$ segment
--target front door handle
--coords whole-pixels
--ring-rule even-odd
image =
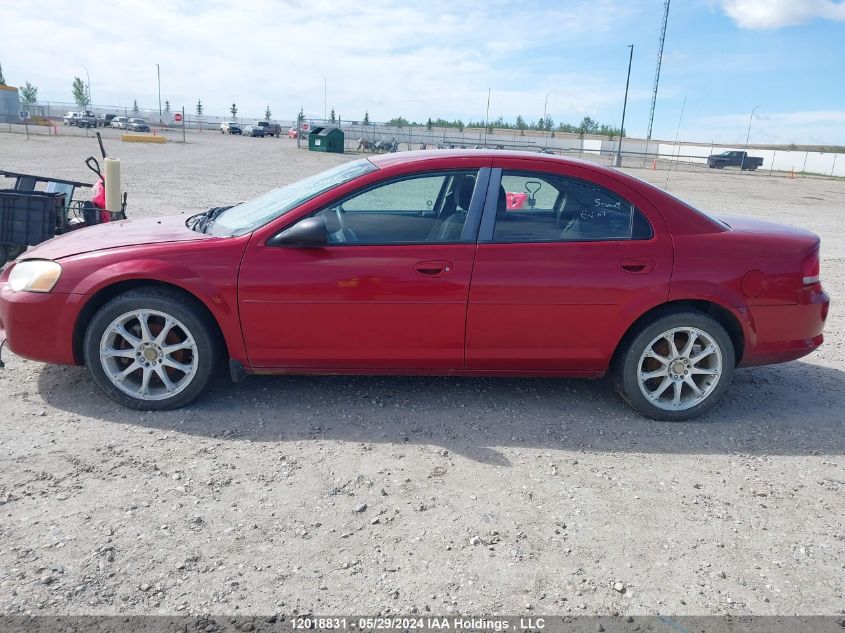
[[[435,260],[433,261],[425,261],[419,262],[414,265],[414,270],[420,274],[429,277],[442,277],[449,274],[451,271],[453,266],[451,262],[440,260]]]
[[[655,267],[655,261],[649,258],[630,258],[621,260],[619,264],[620,268],[624,271],[633,274],[646,274],[652,272]]]

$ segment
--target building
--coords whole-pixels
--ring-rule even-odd
[[[19,113],[22,110],[19,98],[18,88],[4,85],[0,85],[0,123],[20,123]]]

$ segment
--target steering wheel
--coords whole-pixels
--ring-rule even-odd
[[[340,239],[337,241],[344,242],[350,242],[357,241],[357,236],[352,229],[347,227],[344,216],[345,212],[341,204],[333,209],[338,220]]]

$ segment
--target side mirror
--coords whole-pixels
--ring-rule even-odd
[[[328,243],[328,232],[324,218],[320,217],[310,217],[302,220],[267,240],[266,245],[271,246],[321,247]]]

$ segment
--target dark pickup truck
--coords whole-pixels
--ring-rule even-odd
[[[729,166],[737,166],[744,170],[749,170],[754,171],[763,164],[763,158],[748,156],[746,152],[742,151],[727,151],[722,153],[708,156],[708,168],[722,169]]]

